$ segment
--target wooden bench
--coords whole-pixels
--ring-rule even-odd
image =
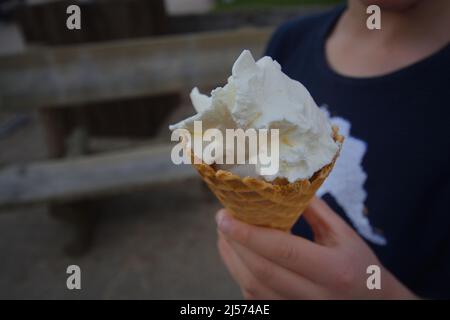
[[[197,86],[209,87],[223,84],[229,75],[231,66],[243,49],[250,49],[256,57],[260,56],[273,28],[260,28],[154,38],[58,48],[43,48],[17,55],[0,57],[0,110],[47,109],[69,108],[82,105],[87,109],[103,101],[144,97],[177,92]],[[85,144],[59,152],[72,132],[63,141],[55,142],[54,156],[65,156],[61,159],[23,165],[13,164],[0,170],[0,209],[32,204],[47,204],[51,214],[73,222],[78,231],[79,245],[71,245],[68,253],[83,254],[90,246],[98,211],[96,198],[120,193],[157,184],[173,182],[195,176],[194,170],[189,166],[174,166],[170,159],[170,146],[152,147],[85,156]],[[84,128],[74,127],[75,132],[82,132]]]
[[[73,230],[72,237],[64,246],[64,252],[71,256],[79,256],[85,254],[92,246],[103,205],[108,202],[108,197],[140,190],[153,186],[174,183],[198,176],[193,168],[189,165],[174,165],[170,160],[171,145],[138,148],[133,150],[85,156],[20,165],[11,165],[0,170],[0,212],[8,212],[12,209],[22,206],[37,204],[45,204],[50,216],[65,223]]]
[[[250,49],[256,58],[260,56],[274,28],[249,28],[230,31],[208,32],[197,34],[170,36],[95,44],[88,44],[58,48],[43,47],[21,54],[0,57],[0,110],[15,110],[45,107],[61,107],[107,100],[155,95],[189,89],[195,86],[206,86],[223,85],[230,73],[231,66],[243,49]]]
[[[64,161],[55,160],[19,165],[10,165],[0,170],[0,209],[33,204],[72,201],[98,197],[104,195],[112,195],[144,188],[152,185],[179,181],[196,176],[194,169],[188,165],[174,165],[170,158],[171,145],[162,145],[153,147],[145,147],[127,151],[113,152],[104,154],[65,159]]]

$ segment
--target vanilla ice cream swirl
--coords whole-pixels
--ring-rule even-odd
[[[270,182],[276,178],[286,178],[290,183],[300,179],[308,179],[316,172],[332,161],[338,151],[339,147],[333,138],[332,128],[326,113],[319,108],[306,88],[299,82],[290,78],[283,73],[279,64],[267,56],[255,61],[251,54],[248,50],[244,50],[234,64],[226,85],[213,90],[210,96],[203,95],[195,87],[191,93],[191,99],[197,114],[174,125],[170,126],[171,131],[181,127],[193,133],[193,121],[202,121],[203,129],[216,128],[220,130],[240,128],[245,130],[249,128],[260,129],[279,129],[279,169],[276,174],[262,177]],[[221,167],[242,176],[260,176],[260,169],[258,165],[224,165]]]

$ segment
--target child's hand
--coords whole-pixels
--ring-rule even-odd
[[[231,274],[240,286],[245,298],[252,299],[329,299],[414,298],[415,296],[381,265],[376,256],[361,238],[333,211],[321,200],[314,198],[303,216],[313,229],[315,242],[280,231],[248,225],[234,219],[224,210],[220,210],[217,215],[219,234],[218,245],[221,256]],[[366,271],[369,265],[376,265],[381,267],[381,290],[369,290],[366,283],[369,276]]]

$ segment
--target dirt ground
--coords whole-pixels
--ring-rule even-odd
[[[214,213],[219,207],[218,202],[206,191],[198,179],[181,184],[172,184],[160,186],[137,193],[126,194],[103,200],[99,212],[99,219],[91,249],[81,257],[75,258],[66,254],[62,248],[74,237],[71,226],[56,220],[48,214],[45,206],[0,211],[0,251],[2,255],[0,266],[0,299],[148,299],[241,299],[240,292],[221,262],[216,249],[216,230],[214,222]],[[9,163],[25,162],[45,158],[46,153],[41,130],[34,116],[30,121],[6,136],[0,138],[0,167]],[[73,263],[81,267],[81,290],[67,290],[66,285],[66,268]],[[1,114],[0,120],[8,116]],[[164,140],[167,133],[163,130]]]

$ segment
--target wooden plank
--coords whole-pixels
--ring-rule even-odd
[[[272,28],[261,28],[163,37],[147,39],[58,48],[48,48],[18,55],[0,57],[0,109],[15,109],[46,106],[60,106],[70,104],[170,92],[186,89],[195,86],[207,86],[223,84],[230,73],[231,65],[243,49],[250,49],[256,58],[260,56],[272,32]]]
[[[108,154],[70,159],[62,161],[50,161],[25,165],[13,165],[0,170],[0,208],[6,208],[15,206],[59,201],[78,200],[105,195],[111,195],[147,187],[152,185],[180,181],[198,175],[190,165],[174,165],[170,160],[171,145],[163,145],[155,147],[145,147],[129,151],[124,151]]]
[[[228,30],[247,26],[258,27],[277,26],[288,20],[311,14],[322,12],[331,7],[316,5],[318,6],[309,5],[307,6],[295,6],[271,8],[257,8],[237,10],[224,10],[208,12],[207,14],[191,14],[171,16],[168,17],[169,32],[175,34],[191,32],[200,32],[218,30]]]
[[[23,31],[24,37],[27,43],[34,42],[47,45],[63,45],[86,42],[112,40],[143,36],[158,35],[168,32],[168,19],[164,5],[164,0],[110,0],[80,1],[76,4],[80,7],[82,26],[81,30],[70,30],[66,28],[66,20],[68,16],[66,12],[67,6],[74,4],[73,0],[61,0],[57,1],[41,1],[31,4],[23,4],[17,7],[15,14],[15,19]]]
[[[88,131],[90,137],[126,137],[133,138],[152,137],[158,133],[167,118],[180,103],[180,94],[175,93],[163,95],[134,97],[127,99],[116,99],[109,101],[103,101],[92,104],[71,105],[66,108],[43,107],[39,109],[39,119],[45,134],[49,157],[54,158],[62,157],[65,152],[65,140],[70,133],[77,127],[81,127]]]

